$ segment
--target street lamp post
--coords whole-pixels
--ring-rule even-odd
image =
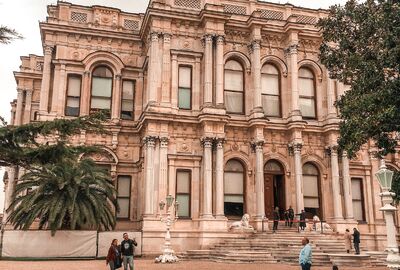
[[[163,250],[163,254],[156,258],[155,261],[157,263],[173,263],[179,261],[179,259],[175,256],[174,251],[171,246],[170,228],[173,223],[177,220],[178,216],[178,210],[179,204],[176,200],[174,204],[173,205],[174,199],[174,197],[170,195],[169,194],[166,198],[166,204],[165,202],[161,200],[159,204],[160,210],[163,211],[164,207],[167,206],[166,209],[166,213],[164,214],[161,213],[161,221],[166,224],[166,229],[165,240]],[[175,207],[175,216],[171,218],[171,207]]]
[[[382,191],[380,195],[382,199],[383,206],[379,211],[383,211],[385,219],[386,224],[387,236],[387,246],[386,250],[388,253],[386,261],[387,261],[387,267],[390,269],[400,269],[400,261],[399,250],[396,238],[396,230],[393,217],[394,213],[397,209],[392,205],[394,193],[390,192],[392,181],[393,175],[393,171],[387,170],[384,159],[382,159],[380,168],[376,174],[375,174],[378,180],[381,187]]]

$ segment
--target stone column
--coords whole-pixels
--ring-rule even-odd
[[[48,114],[50,84],[51,74],[51,64],[53,48],[55,47],[51,46],[45,45],[44,50],[44,55],[43,72],[41,84],[40,97],[40,102],[39,109],[41,114]]]
[[[298,79],[298,44],[296,43],[292,44],[285,50],[288,60],[289,67],[291,96],[291,107],[292,113],[291,111],[292,116],[300,116],[301,114],[299,104],[299,100]]]
[[[15,187],[16,183],[16,168],[14,165],[13,167],[9,167],[6,169],[8,174],[8,181],[5,187],[5,197],[4,206],[3,219],[3,223],[8,218],[9,214],[6,210],[9,208],[13,200],[14,196]]]
[[[328,76],[327,83],[327,94],[328,118],[332,118],[336,117],[336,109],[334,105],[335,101],[336,101],[335,92],[335,81]]]
[[[223,146],[224,140],[222,139],[218,139],[216,145],[216,217],[219,218],[224,217],[224,150]]]
[[[178,106],[178,68],[177,55],[175,54],[172,55],[171,74],[171,104],[172,108],[177,108]]]
[[[250,50],[252,54],[252,77],[254,101],[253,107],[253,111],[258,112],[263,112],[262,104],[261,91],[261,61],[260,63],[261,55],[261,47],[260,42],[259,40],[255,40],[251,43],[250,48]]]
[[[255,151],[256,159],[255,176],[255,180],[256,202],[256,218],[258,219],[262,219],[265,215],[264,193],[264,185],[263,154],[263,148],[264,142],[262,141],[258,141],[253,144],[253,146]]]
[[[204,81],[203,102],[203,106],[208,107],[206,106],[211,106],[213,101],[213,63],[212,59],[213,53],[213,40],[212,35],[208,34],[204,36],[203,40],[205,49],[204,54],[205,63],[204,66]]]
[[[154,32],[150,34],[150,52],[148,73],[148,96],[147,94],[148,103],[155,103],[157,100],[157,89],[158,85],[157,84],[158,80],[157,75],[157,66],[160,60],[161,59],[157,59],[159,47],[158,49],[159,43],[159,34],[155,32]]]
[[[212,147],[213,139],[206,137],[202,139],[203,149],[203,181],[202,204],[202,211],[201,218],[212,218]]]
[[[330,152],[331,164],[331,175],[332,195],[333,201],[334,219],[339,220],[343,219],[342,208],[342,204],[340,190],[339,172],[338,159],[337,147],[338,146],[334,145],[329,148]]]
[[[219,107],[224,107],[224,55],[224,36],[218,36],[216,39],[216,105]]]
[[[65,98],[68,89],[66,88],[67,84],[66,83],[66,68],[65,63],[55,67],[55,69],[53,87],[53,94],[51,106],[51,113],[54,115],[60,116],[64,115]]]
[[[171,34],[167,33],[164,33],[163,38],[163,57],[162,78],[162,85],[161,98],[161,102],[166,103],[169,105],[170,99],[170,84],[171,74],[170,70],[171,68],[171,56],[170,51],[171,43],[170,45]]]
[[[24,112],[23,120],[23,124],[29,123],[30,121],[31,116],[32,98],[32,92],[34,92],[30,89],[26,89],[25,107]]]
[[[16,113],[14,125],[18,126],[22,124],[23,108],[24,90],[19,88],[17,90],[17,98]]]
[[[300,213],[304,208],[304,199],[303,184],[302,171],[301,154],[302,144],[300,143],[294,143],[291,145],[292,149],[294,158],[294,170],[296,186],[296,213]]]
[[[343,168],[342,172],[343,176],[343,188],[344,194],[345,214],[345,218],[348,219],[354,219],[353,209],[352,202],[352,195],[351,182],[349,166],[349,160],[347,156],[347,152],[344,151],[342,157],[342,164]]]
[[[80,115],[87,115],[89,114],[90,106],[90,96],[91,88],[90,90],[91,83],[90,81],[91,75],[89,71],[85,71],[83,75],[83,81],[82,96],[80,102]]]
[[[121,74],[116,74],[114,77],[115,81],[114,86],[112,107],[111,108],[111,117],[114,121],[119,119],[120,117],[121,108],[122,88],[122,78]]]
[[[154,166],[153,166],[156,137],[149,136],[144,139],[146,156],[145,157],[145,203],[144,216],[147,217],[154,215],[154,210],[153,206],[154,202]]]
[[[159,167],[160,165],[159,172],[159,192],[158,201],[162,201],[161,200],[165,201],[165,199],[168,194],[168,182],[167,184],[168,178],[168,140],[170,140],[166,137],[162,137],[160,138]],[[170,194],[176,197],[176,194]]]

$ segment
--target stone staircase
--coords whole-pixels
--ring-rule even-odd
[[[269,232],[259,233],[255,233],[249,236],[237,236],[236,234],[231,238],[226,239],[203,250],[189,250],[179,256],[183,260],[210,260],[218,262],[237,263],[281,263],[297,265],[299,253],[302,247],[301,243],[302,237],[308,237],[313,248],[313,265],[318,266],[326,266],[334,264],[344,266],[352,266],[357,265],[365,267],[369,267],[382,266],[382,262],[376,257],[373,257],[367,254],[361,255],[354,255],[345,253],[345,245],[342,235],[332,234],[323,234],[312,232],[299,232],[295,229],[284,228],[275,233]]]

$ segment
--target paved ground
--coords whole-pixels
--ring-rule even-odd
[[[135,270],[186,270],[190,269],[197,270],[244,270],[242,269],[251,270],[299,270],[299,267],[279,264],[234,264],[218,263],[203,261],[186,261],[173,264],[155,264],[153,260],[145,259],[137,259],[135,262]],[[83,270],[105,270],[110,269],[105,265],[105,261],[100,261],[88,260],[86,261],[0,261],[0,270]],[[312,270],[331,270],[331,267],[312,267]],[[348,268],[344,267],[339,270],[351,270],[359,269],[359,267]],[[387,268],[383,267],[381,268],[374,268],[374,270],[387,270]]]

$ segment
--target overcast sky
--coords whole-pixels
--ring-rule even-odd
[[[0,114],[9,122],[10,114],[10,102],[16,98],[16,84],[12,72],[18,70],[20,63],[20,56],[31,54],[43,55],[38,22],[45,20],[47,13],[46,6],[49,4],[55,4],[57,0],[0,0],[0,25],[4,25],[15,29],[24,36],[24,39],[15,41],[8,45],[0,45],[0,96]],[[145,12],[149,0],[70,0],[71,3],[83,5],[100,5],[116,7],[124,11],[131,12]],[[300,0],[278,1],[270,0],[267,2],[284,3],[290,3],[297,6],[301,6],[311,8],[327,8],[331,5],[336,4],[344,4],[346,0]],[[2,180],[3,171],[0,167],[0,213],[3,209],[3,184]]]

